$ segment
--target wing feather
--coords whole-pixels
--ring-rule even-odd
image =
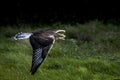
[[[30,38],[30,42],[33,49],[32,63],[31,70],[30,70],[32,75],[33,74],[37,71],[38,68],[42,63],[45,59],[53,45],[54,41],[53,39],[49,38],[45,39],[40,37],[32,36]]]

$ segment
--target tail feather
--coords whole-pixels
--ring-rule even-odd
[[[21,32],[17,34],[14,36],[15,41],[16,40],[27,39],[28,38],[33,34],[31,33],[25,33]]]

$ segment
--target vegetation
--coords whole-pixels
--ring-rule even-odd
[[[1,26],[0,33],[0,80],[120,80],[120,25],[110,24],[112,23],[104,24],[99,21],[91,21],[91,22],[83,24],[76,23],[75,25],[67,24],[55,23],[51,25],[32,25],[20,24],[16,26]],[[64,29],[66,30],[66,34],[67,36],[65,41],[58,40],[54,45],[45,61],[43,63],[39,68],[35,75],[31,75],[30,72],[31,63],[32,57],[32,49],[28,41],[27,40],[21,41],[15,41],[13,40],[13,36],[17,33],[22,31],[25,32],[31,32],[36,30],[40,28],[57,28]]]

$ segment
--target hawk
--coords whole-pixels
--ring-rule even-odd
[[[43,62],[47,56],[53,46],[53,45],[57,39],[60,39],[65,40],[65,35],[59,32],[65,32],[65,30],[57,29],[52,29],[54,30],[50,29],[40,29],[40,30],[30,33],[25,33],[21,32],[15,35],[14,38],[16,40],[26,39],[29,38],[29,41],[33,50],[32,61],[31,69],[30,71],[32,75],[35,74],[35,73],[39,67]]]

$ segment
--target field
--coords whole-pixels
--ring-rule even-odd
[[[100,21],[95,20],[97,21],[91,21],[87,23],[83,24],[81,24],[77,23],[73,25],[71,24],[66,24],[56,23],[49,25],[42,25],[40,24],[36,25],[22,24],[11,26],[1,26],[0,29],[0,80],[120,80],[120,25],[116,24],[112,24],[110,23],[104,24]],[[62,41],[63,40],[57,40],[46,59],[35,74],[36,75],[31,75],[30,72],[32,56],[32,49],[28,41],[29,40],[17,41],[13,40],[13,36],[19,32],[30,32],[35,31],[40,28],[48,28],[65,29],[66,31],[66,40]]]

